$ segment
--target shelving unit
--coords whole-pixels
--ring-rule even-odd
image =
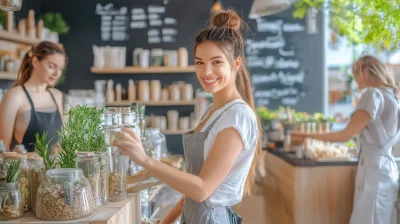
[[[173,130],[175,131],[167,130],[161,130],[162,133],[166,135],[182,135],[187,132],[190,130]]]
[[[190,66],[182,68],[176,67],[153,67],[143,68],[135,66],[128,66],[124,68],[107,68],[101,69],[93,67],[91,68],[91,72],[95,74],[134,74],[155,73],[161,73],[159,74],[166,73],[164,74],[171,73],[191,73],[195,72],[195,66]]]
[[[147,106],[170,106],[189,105],[195,105],[196,101],[195,100],[185,101],[181,100],[183,101],[135,101],[139,104]],[[122,100],[124,101],[118,101],[111,103],[106,103],[106,106],[109,107],[125,106],[129,106],[132,105],[133,102],[126,100]]]
[[[38,44],[41,40],[36,38],[30,38],[26,36],[23,36],[17,33],[10,32],[3,30],[1,31],[0,32],[0,40],[4,40],[9,41],[16,43],[24,44],[29,45],[34,45]]]
[[[16,73],[0,72],[0,80],[17,80],[17,75]]]

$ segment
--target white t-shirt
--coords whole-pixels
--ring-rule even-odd
[[[398,101],[394,96],[394,92],[392,88],[367,88],[363,93],[357,106],[358,109],[363,109],[370,114],[371,120],[365,128],[366,131],[361,132],[364,137],[372,143],[373,142],[377,143],[378,145],[382,145],[398,132],[398,113]],[[381,125],[377,123],[383,123]]]
[[[211,129],[204,143],[204,160],[206,160],[208,155],[211,150],[216,138],[218,132],[231,127],[236,129],[240,135],[244,144],[244,148],[240,153],[233,166],[223,181],[211,195],[206,200],[206,204],[211,207],[228,206],[234,205],[240,202],[243,196],[245,182],[253,159],[257,143],[258,136],[257,119],[253,110],[246,104],[240,103],[245,101],[238,99],[232,101],[221,108],[216,110],[204,126],[201,131],[205,131],[210,124],[223,112],[223,114]],[[237,104],[230,107],[234,102],[239,104]],[[228,147],[225,152],[229,153]],[[209,115],[205,115],[203,119],[204,119]],[[229,109],[225,111],[229,106]]]

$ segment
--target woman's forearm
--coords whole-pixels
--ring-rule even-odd
[[[184,172],[167,165],[159,161],[154,160],[149,158],[142,166],[153,174],[153,175],[172,188],[181,193],[196,201],[203,201],[208,195],[205,189],[203,179],[198,176],[187,173]]]

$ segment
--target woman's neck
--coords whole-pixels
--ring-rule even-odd
[[[41,93],[46,92],[47,86],[48,86],[47,83],[45,83],[35,78],[35,77],[32,73],[32,75],[24,84],[25,87],[32,91],[36,93]]]
[[[213,109],[214,111],[219,109],[223,107],[226,104],[236,99],[242,99],[242,98],[236,88],[233,88],[227,89],[227,86],[226,88],[219,91],[213,94]]]

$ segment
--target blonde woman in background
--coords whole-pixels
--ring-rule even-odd
[[[311,138],[324,141],[335,142],[345,142],[349,140],[358,133],[360,134],[360,153],[356,177],[354,201],[352,214],[350,224],[388,224],[396,222],[396,213],[394,207],[395,201],[397,200],[399,187],[399,171],[391,151],[394,145],[400,140],[400,128],[399,89],[386,68],[379,60],[372,56],[364,56],[353,64],[352,69],[354,76],[360,90],[364,91],[358,103],[357,108],[346,128],[342,131],[323,134],[310,134],[295,132],[291,133],[294,140],[303,140],[306,138]]]

